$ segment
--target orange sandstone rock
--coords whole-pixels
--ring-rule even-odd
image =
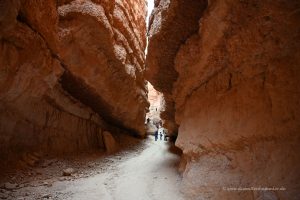
[[[262,199],[266,198],[275,199],[300,199],[298,190],[300,175],[298,170],[300,166],[299,152],[300,110],[300,88],[298,83],[300,79],[300,62],[299,11],[300,5],[298,1],[287,1],[283,4],[279,1],[232,1],[215,0],[209,2],[202,16],[198,10],[199,18],[199,25],[194,26],[199,30],[188,37],[181,37],[182,41],[169,41],[164,38],[168,35],[165,27],[170,15],[176,15],[170,6],[165,8],[162,13],[155,11],[149,34],[153,33],[150,39],[149,52],[159,52],[162,45],[173,55],[169,57],[168,65],[159,64],[165,62],[167,57],[151,56],[147,58],[148,69],[151,83],[159,90],[170,96],[175,106],[174,110],[176,122],[179,126],[178,137],[175,144],[183,150],[183,187],[186,194],[192,199]],[[172,27],[167,29],[179,38],[181,29],[186,27],[178,20],[173,20]],[[265,187],[274,188],[272,186],[286,190],[256,190],[230,191],[225,188],[252,188]],[[171,73],[166,75],[168,81],[166,83],[162,72],[166,70]],[[190,15],[191,10],[182,11],[181,16]],[[188,1],[172,0],[171,4]],[[163,3],[158,3],[156,10],[160,10]],[[171,88],[170,82],[174,83]]]
[[[5,0],[0,3],[0,136],[0,157],[32,151],[55,154],[68,153],[97,148],[104,148],[103,142],[99,136],[100,129],[108,130],[113,134],[122,131],[129,131],[140,136],[144,134],[144,119],[148,105],[147,98],[147,92],[144,77],[144,51],[146,43],[145,12],[145,1],[115,1],[45,0],[41,1],[25,0]]]

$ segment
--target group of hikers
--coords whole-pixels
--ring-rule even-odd
[[[154,121],[153,119],[152,123],[150,118],[147,118],[147,121],[144,123],[148,125],[150,124],[150,127],[152,124],[152,128],[154,125],[155,130],[154,134],[155,138],[155,141],[160,140],[158,139],[162,140],[167,141],[167,136],[168,138],[166,130],[164,129],[162,125],[162,121],[161,120],[159,121]]]
[[[155,138],[155,141],[157,141],[160,136],[160,140],[162,140],[164,137],[164,141],[167,141],[167,136],[163,128],[162,127],[161,131],[160,131],[159,127],[155,132],[154,134]]]

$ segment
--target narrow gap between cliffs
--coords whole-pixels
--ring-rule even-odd
[[[147,80],[148,96],[148,100],[150,104],[150,106],[147,114],[146,115],[145,123],[146,125],[146,134],[154,135],[157,134],[157,139],[165,139],[166,135],[165,134],[166,130],[162,127],[162,121],[160,117],[160,114],[163,109],[163,94],[156,90],[154,88],[151,83]],[[149,28],[151,24],[151,14],[154,8],[154,0],[147,0],[147,8],[146,25],[147,29],[146,38],[145,59],[147,57],[149,40]]]

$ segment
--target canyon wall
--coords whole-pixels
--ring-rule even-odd
[[[41,1],[27,0],[5,0],[0,2],[0,138],[0,157],[28,152],[39,152],[55,154],[69,153],[98,148],[103,148],[102,133],[105,129],[114,133],[125,131],[138,135],[144,135],[144,119],[148,105],[146,84],[144,78],[144,66],[145,58],[144,51],[146,43],[146,5],[144,0],[84,0],[45,0]]]
[[[148,83],[148,100],[150,104],[149,109],[149,111],[146,116],[148,118],[156,120],[154,121],[159,121],[160,119],[160,113],[162,109],[163,111],[164,102],[162,93],[156,91],[150,83]]]
[[[146,63],[147,77],[156,89],[168,96],[171,108],[169,112],[175,116],[172,122],[179,125],[178,136],[175,144],[183,150],[183,154],[180,169],[183,174],[182,188],[187,198],[196,199],[299,199],[300,161],[300,89],[300,2],[295,0],[288,1],[232,0],[212,0],[207,2],[203,1],[174,0],[166,1],[157,1],[151,18],[149,52]],[[271,190],[254,189],[268,186]],[[189,21],[183,19],[188,16],[195,16]],[[233,190],[240,187],[246,190]],[[196,19],[197,23],[190,24]],[[197,3],[198,9],[194,9]],[[187,35],[182,33],[188,31]]]
[[[175,114],[174,103],[172,96],[172,90],[173,84],[176,80],[178,75],[174,67],[174,60],[180,46],[188,37],[197,32],[198,21],[207,3],[203,1],[186,0],[174,1],[155,0],[155,7],[150,17],[148,34],[150,42],[149,42],[147,58],[146,65],[147,63],[146,74],[147,78],[152,84],[156,90],[164,93],[164,97],[166,104],[165,111],[161,113],[161,117],[164,121],[164,126],[168,129],[170,134],[177,134],[178,128],[177,124],[174,121]]]

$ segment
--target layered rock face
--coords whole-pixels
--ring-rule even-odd
[[[207,5],[202,1],[196,1],[205,5],[205,10],[175,12],[170,5],[160,12],[163,3],[156,4],[156,11],[153,12],[149,52],[160,51],[161,45],[173,53],[168,65],[160,64],[166,57],[157,55],[147,57],[148,76],[155,88],[169,95],[174,104],[176,122],[179,126],[179,130],[176,145],[183,150],[181,169],[183,173],[183,191],[192,199],[299,199],[299,176],[300,159],[298,153],[300,149],[300,87],[298,83],[300,79],[300,14],[299,10],[300,6],[299,1],[256,1],[212,0]],[[169,16],[180,14],[184,17],[191,12],[198,12],[198,24],[194,25],[198,31],[186,37],[181,36],[181,29],[187,28],[179,20],[178,25],[166,30],[167,25],[176,24],[176,21],[169,21]],[[168,30],[172,30],[172,34],[177,34],[181,40],[176,46],[163,38],[169,34]],[[167,85],[163,81],[163,70],[171,69],[172,73]],[[185,1],[171,0],[170,4],[178,5]],[[259,187],[268,187],[272,190],[259,190]],[[244,191],[233,189],[243,187]],[[161,72],[160,76],[154,75]]]
[[[75,152],[93,148],[103,148],[103,143],[101,135],[103,130],[108,130],[112,133],[126,130],[139,135],[144,135],[144,120],[148,104],[147,99],[147,91],[144,79],[144,51],[146,43],[146,27],[145,22],[146,6],[144,1],[128,0],[124,1],[118,0],[111,1],[89,0],[58,0],[33,1],[29,0],[6,0],[0,2],[0,46],[0,130],[1,156],[32,151],[59,153]]]

